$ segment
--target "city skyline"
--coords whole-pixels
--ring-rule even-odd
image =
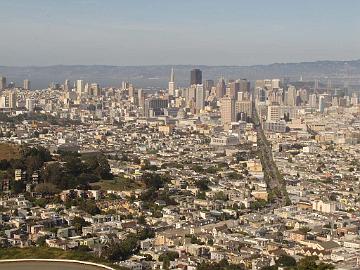
[[[0,42],[0,53],[1,65],[10,66],[43,66],[59,64],[110,65],[196,64],[213,65],[243,65],[266,64],[281,62],[297,62],[321,60],[343,60],[358,59],[360,54],[360,38],[352,32],[360,23],[357,12],[360,3],[356,1],[339,2],[335,1],[287,1],[279,0],[269,3],[262,1],[239,1],[227,0],[220,5],[217,1],[183,1],[179,2],[162,0],[150,3],[141,0],[132,2],[91,0],[87,1],[66,1],[50,3],[40,0],[3,2],[1,22],[4,30],[5,42]]]

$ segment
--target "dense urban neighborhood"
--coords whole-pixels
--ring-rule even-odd
[[[20,87],[1,76],[0,123],[0,258],[67,258],[98,262],[120,269],[181,269],[185,270],[236,269],[268,270],[285,269],[360,269],[360,107],[358,92],[350,87],[315,82],[293,82],[277,79],[250,81],[243,79],[202,80],[202,72],[198,69],[191,70],[190,87],[177,87],[175,78],[176,70],[171,69],[168,89],[140,89],[128,82],[123,82],[121,87],[103,88],[97,84],[81,80],[50,84],[48,89],[32,90],[29,79]]]

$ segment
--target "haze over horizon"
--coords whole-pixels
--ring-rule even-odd
[[[138,0],[129,2],[109,0],[108,1],[90,0],[51,2],[43,0],[32,0],[28,1],[0,1],[2,13],[0,20],[5,38],[0,41],[0,65],[7,66],[92,65],[135,66],[140,65],[210,65],[215,66],[232,65],[241,66],[280,63],[292,63],[322,60],[343,60],[360,59],[360,37],[352,31],[360,25],[360,19],[357,13],[360,7],[360,2],[355,0],[339,1],[287,1],[283,0],[267,1],[243,1],[227,0],[220,3],[214,0],[182,1],[152,1]]]

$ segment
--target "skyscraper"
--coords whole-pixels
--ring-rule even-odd
[[[250,82],[246,79],[242,79],[237,81],[239,84],[239,91],[243,92],[243,93],[251,91],[250,90]]]
[[[204,83],[204,88],[206,92],[210,93],[210,92],[212,88],[213,86],[214,88],[214,81],[212,80],[205,80]]]
[[[205,92],[204,88],[202,84],[198,84],[197,86],[196,84],[196,98],[195,107],[197,112],[199,112],[204,109],[205,93]]]
[[[29,98],[27,100],[26,98],[26,103],[25,103],[26,105],[25,106],[29,112],[30,112],[34,111],[35,107],[35,99]]]
[[[83,80],[77,80],[76,83],[76,90],[79,95],[80,95],[84,92],[85,86],[85,85]]]
[[[6,77],[0,77],[0,90],[4,90],[6,87]]]
[[[195,85],[202,84],[202,71],[199,69],[192,69],[191,72],[190,85]]]
[[[325,106],[325,98],[322,94],[319,98],[319,112],[322,113],[324,112]]]
[[[317,98],[316,94],[311,94],[309,97],[309,106],[312,108],[316,108],[317,106]]]
[[[175,92],[175,83],[174,70],[172,67],[171,72],[171,74],[169,84],[168,83],[169,94],[170,96],[174,96]]]
[[[220,99],[225,95],[226,91],[226,86],[225,81],[223,77],[221,77],[218,82],[216,86],[216,95],[218,99]]]
[[[234,99],[237,97],[237,94],[240,90],[240,83],[237,81],[233,82],[231,82],[229,86],[229,96]]]
[[[30,80],[26,79],[23,81],[23,89],[26,90],[30,90],[31,86],[30,87],[31,83],[30,85]]]
[[[15,92],[11,91],[8,91],[4,93],[1,98],[1,108],[14,109],[16,108],[17,98],[17,96]]]
[[[228,96],[224,96],[220,101],[220,111],[222,123],[225,126],[227,126],[231,124],[235,119],[235,100]]]
[[[289,86],[287,96],[287,105],[290,106],[296,106],[296,88],[293,86]]]
[[[69,80],[65,80],[63,90],[66,91],[70,91],[70,81]]]

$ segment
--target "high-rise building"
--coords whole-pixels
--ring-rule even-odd
[[[168,101],[167,99],[155,98],[149,98],[145,100],[144,107],[144,113],[146,117],[151,117],[155,116],[163,114],[162,113],[163,109],[168,107]]]
[[[220,111],[222,123],[225,126],[230,125],[235,119],[235,100],[228,96],[224,96],[220,101]]]
[[[238,115],[241,113],[245,114],[246,116],[251,117],[252,115],[252,102],[249,100],[239,100],[235,102],[235,120],[238,120]]]
[[[202,84],[202,71],[199,69],[192,69],[191,72],[190,85],[195,85]]]
[[[76,90],[79,95],[83,94],[85,89],[85,84],[83,80],[77,80],[76,83]]]
[[[216,86],[216,95],[218,99],[221,99],[226,93],[226,86],[225,81],[223,77],[221,77],[218,82]]]
[[[290,86],[288,87],[287,96],[287,103],[285,103],[289,106],[296,106],[296,100],[297,92],[295,87],[294,86]]]
[[[6,87],[6,77],[2,77],[4,76],[0,77],[0,90],[2,90],[6,89],[7,85]]]
[[[135,88],[131,83],[128,88],[128,95],[130,99],[134,97],[136,94],[136,90]]]
[[[196,84],[196,98],[195,107],[197,112],[199,112],[204,109],[205,96],[205,92],[204,88],[202,84],[198,84],[197,86]]]
[[[316,79],[314,81],[314,89],[315,91],[319,89],[319,81],[320,80]]]
[[[271,81],[271,85],[272,89],[279,89],[280,87],[281,80],[279,79],[272,79]]]
[[[250,82],[246,79],[242,79],[237,81],[239,84],[239,91],[244,92],[242,93],[249,92],[250,92]]]
[[[236,82],[231,82],[229,85],[229,93],[228,93],[230,97],[234,99],[237,98],[237,95],[240,90],[240,82],[238,81],[234,81]]]
[[[317,98],[316,94],[312,94],[310,95],[309,96],[309,106],[312,108],[317,108]]]
[[[30,80],[26,79],[23,81],[23,89],[26,90],[30,90],[31,88]]]
[[[91,83],[88,91],[90,96],[100,96],[101,92],[100,94],[100,88],[99,84],[95,83],[92,83],[92,85]]]
[[[169,94],[170,96],[174,96],[175,94],[175,81],[174,70],[172,67],[171,72],[170,80],[168,86]]]
[[[26,98],[25,106],[29,112],[33,112],[35,108],[35,99],[28,98],[27,100]]]
[[[205,80],[204,83],[204,87],[205,91],[209,93],[211,90],[213,86],[214,88],[214,81],[212,80]]]
[[[322,113],[324,112],[325,106],[325,98],[322,94],[319,98],[319,112]]]
[[[15,92],[12,91],[8,91],[4,93],[4,94],[1,98],[1,108],[14,109],[16,108],[17,98],[17,96]]]
[[[123,90],[127,90],[129,88],[130,84],[130,83],[126,81],[122,81],[122,85],[121,89]]]
[[[69,80],[65,80],[63,90],[67,92],[70,91],[70,81]]]

